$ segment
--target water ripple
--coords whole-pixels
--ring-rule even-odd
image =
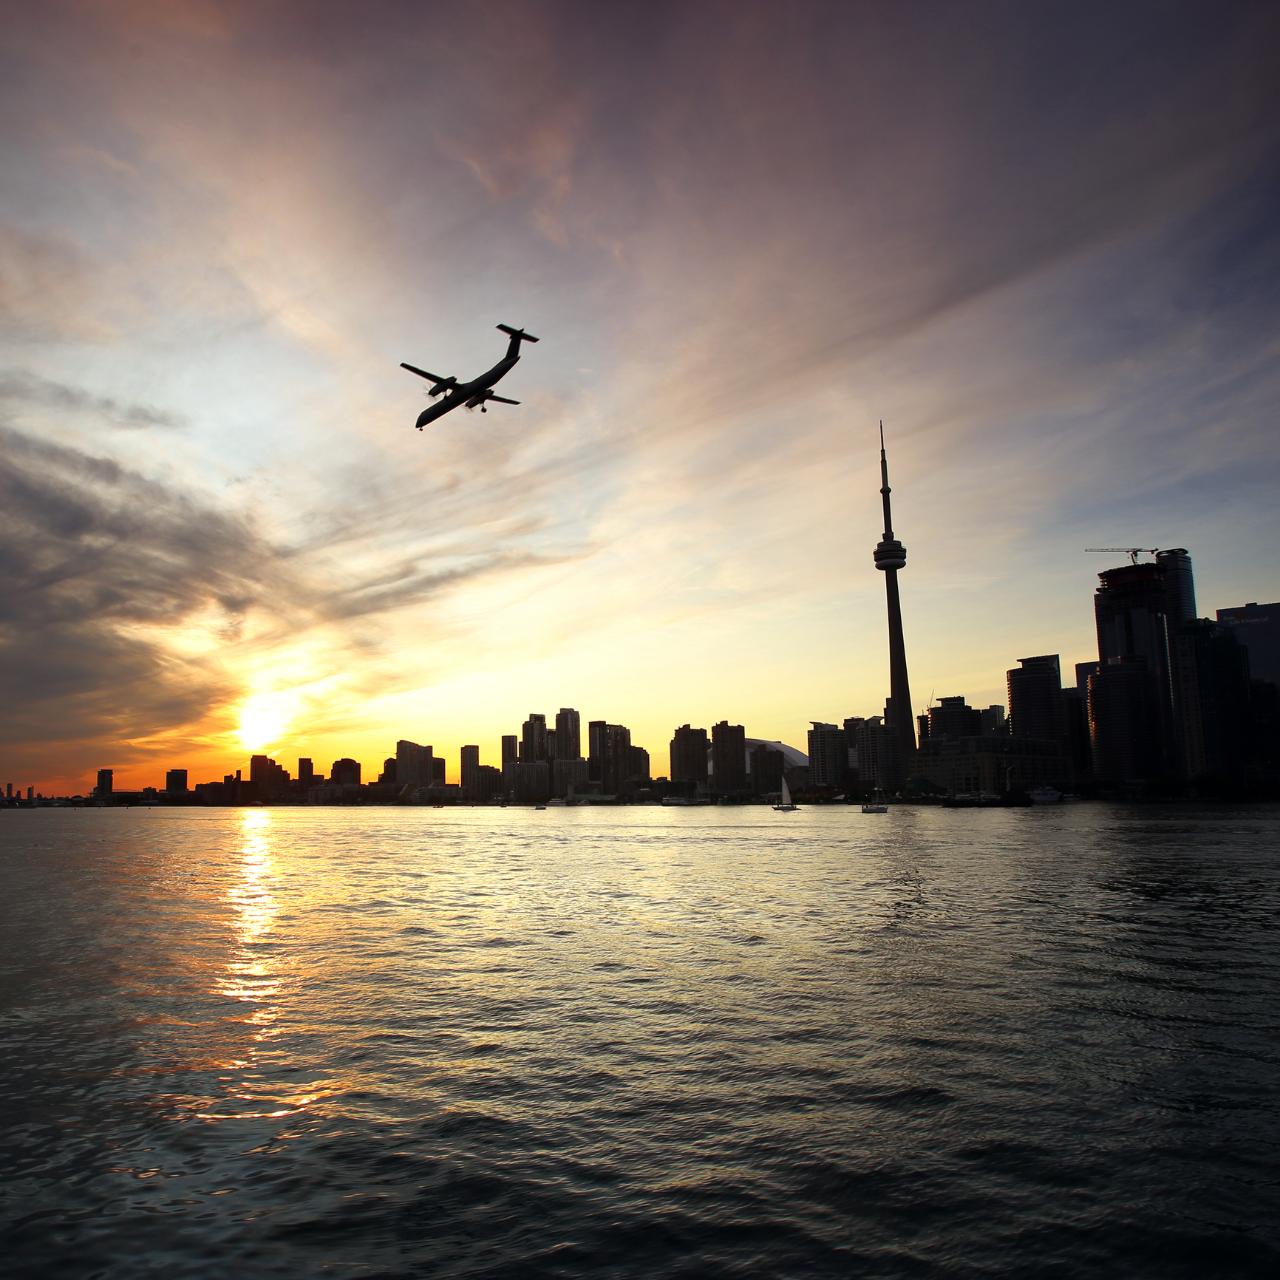
[[[0,1117],[6,1166],[0,1237],[5,1276],[639,1276],[1270,1275],[1280,1270],[1278,1044],[1280,1020],[1280,815],[1274,810],[1063,807],[1042,811],[897,810],[874,824],[843,808],[802,810],[780,825],[770,810],[7,811],[1,818]]]

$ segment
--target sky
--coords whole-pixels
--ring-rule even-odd
[[[208,781],[266,751],[288,767],[353,755],[373,777],[400,737],[435,746],[456,780],[460,745],[478,742],[485,763],[532,710],[626,724],[663,774],[673,727],[728,721],[803,748],[809,722],[880,713],[888,685],[884,585],[871,560],[881,530],[877,422],[886,424],[896,532],[909,551],[900,582],[913,696],[1004,702],[1004,671],[1028,654],[1061,653],[1064,667],[1096,656],[1091,597],[1106,546],[1187,547],[1195,564],[1199,611],[1280,597],[1280,446],[1280,7],[1229,3],[547,3],[54,3],[8,6],[0,65],[0,783],[77,793],[112,766],[118,786],[160,785],[168,767]],[[453,414],[414,432],[426,388],[400,361],[469,379],[502,356],[504,322],[541,338],[497,389],[522,404]]]

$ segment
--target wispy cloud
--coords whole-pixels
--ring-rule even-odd
[[[0,371],[0,403],[33,404],[56,410],[88,415],[100,423],[126,429],[172,429],[187,426],[189,421],[182,415],[143,404],[122,402],[110,396],[97,395],[83,388],[44,378],[36,374],[20,370]]]

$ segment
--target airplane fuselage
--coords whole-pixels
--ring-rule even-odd
[[[431,394],[435,401],[418,416],[415,425],[419,430],[458,407],[479,408],[484,412],[488,402],[516,405],[519,401],[496,395],[492,390],[493,385],[506,375],[520,359],[521,342],[537,342],[538,338],[520,329],[500,323],[497,328],[510,336],[506,356],[486,372],[467,382],[461,383],[452,376],[445,378],[403,361],[401,367],[433,383]]]
[[[467,404],[478,393],[489,389],[508,372],[519,360],[519,355],[510,355],[500,361],[488,371],[469,382],[459,384],[420,414],[415,424],[419,430],[454,409]]]

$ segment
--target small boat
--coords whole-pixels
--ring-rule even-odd
[[[1061,803],[1063,796],[1062,792],[1052,786],[1042,785],[1033,788],[1027,793],[1032,803],[1036,805]]]
[[[881,792],[877,789],[874,799],[863,803],[860,810],[864,814],[884,814],[888,812],[888,806],[881,800]]]
[[[795,812],[799,807],[793,803],[789,786],[785,776],[782,780],[780,803],[773,805],[773,810],[781,812]]]

